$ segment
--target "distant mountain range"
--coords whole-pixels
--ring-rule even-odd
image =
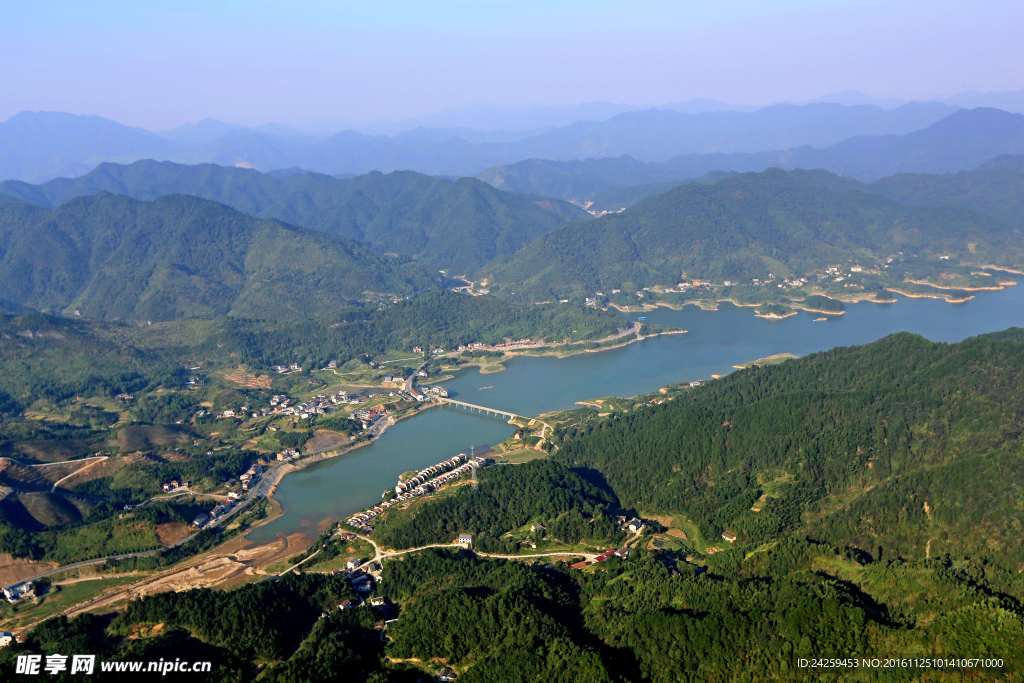
[[[645,200],[621,214],[608,215],[586,224],[572,223],[543,236],[519,252],[482,267],[476,277],[501,296],[536,301],[620,288],[634,291],[646,286],[674,285],[680,276],[715,279],[765,277],[769,272],[802,274],[824,265],[879,258],[901,252],[928,259],[943,255],[961,259],[966,263],[1018,266],[1024,261],[1024,233],[983,214],[960,208],[906,206],[874,194],[846,189],[852,181],[822,172],[789,172],[773,169],[725,179],[711,185],[687,184]]]
[[[414,295],[444,286],[437,272],[403,258],[379,254],[357,241],[246,215],[221,204],[191,196],[170,195],[148,202],[105,193],[73,199],[53,210],[22,202],[0,203],[0,273],[7,310],[20,306],[92,317],[138,322],[224,315],[273,319],[317,317],[356,300]]]
[[[476,176],[497,187],[515,192],[528,192],[562,198],[581,204],[596,198],[598,193],[613,188],[655,183],[682,182],[714,171],[759,172],[771,167],[820,169],[868,182],[899,173],[950,173],[973,168],[999,155],[1024,153],[1024,116],[991,109],[959,110],[922,130],[904,135],[861,136],[821,149],[808,146],[780,151],[754,153],[681,155],[662,163],[646,163],[630,157],[591,159],[571,162],[533,159],[488,169]]]
[[[238,128],[212,120],[180,128],[164,137],[104,119],[63,114],[23,112],[0,125],[0,178],[37,182],[85,173],[104,161],[128,162],[148,158],[195,164],[243,165],[264,170],[297,167],[330,174],[409,170],[441,175],[475,175],[489,167],[517,162],[527,158],[568,159],[630,155],[642,160],[662,162],[682,154],[755,152],[808,145],[827,146],[857,135],[903,134],[923,128],[950,115],[956,109],[939,103],[912,103],[890,111],[869,105],[845,106],[836,104],[778,105],[750,112],[722,111],[683,113],[666,108],[620,113],[604,121],[580,121],[529,135],[473,131],[462,128],[409,130],[394,137],[364,135],[348,130],[329,137],[302,136],[276,126],[264,131]]]
[[[147,160],[125,165],[104,163],[79,179],[58,178],[38,186],[12,180],[0,183],[0,194],[47,207],[58,206],[76,197],[109,192],[149,201],[169,194],[187,194],[219,202],[253,216],[299,225],[363,242],[382,253],[401,253],[435,269],[446,269],[455,274],[467,274],[495,257],[513,253],[537,237],[569,221],[590,219],[590,215],[564,200],[503,192],[470,177],[451,182],[412,172],[372,173],[348,180],[306,172],[268,175],[254,170],[205,164],[191,166]]]

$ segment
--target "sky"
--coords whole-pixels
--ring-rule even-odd
[[[632,104],[660,104],[703,97],[741,104],[806,101],[830,92],[856,88],[878,98],[935,99],[968,90],[986,92],[1024,89],[1024,50],[1019,32],[1024,23],[1024,3],[1019,0],[629,0],[436,0],[432,2],[388,0],[70,1],[4,2],[0,22],[0,121],[26,109],[98,115],[156,131],[209,117],[249,126],[272,122],[303,124],[319,121],[357,123],[408,118],[474,103],[567,105],[599,100]]]

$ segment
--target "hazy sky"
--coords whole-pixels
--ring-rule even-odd
[[[559,105],[598,100],[658,104],[702,97],[749,104],[807,100],[829,92],[856,88],[877,97],[926,98],[969,90],[1000,91],[1024,89],[1024,3],[1019,0],[699,0],[419,0],[242,0],[42,1],[3,4],[0,15],[0,121],[24,109],[96,114],[158,131],[207,116],[248,125],[334,120],[349,122],[405,118],[481,101],[516,106],[540,103]]]

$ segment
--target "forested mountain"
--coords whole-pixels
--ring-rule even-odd
[[[969,208],[993,216],[1017,228],[1024,227],[1024,155],[1002,155],[974,169],[945,174],[899,174],[878,180],[864,188],[869,191],[885,196],[905,204],[928,206],[957,206]]]
[[[616,333],[624,319],[610,312],[574,305],[516,305],[488,296],[474,296],[448,291],[436,291],[386,307],[368,306],[335,308],[321,318],[305,320],[245,319],[225,316],[207,320],[185,319],[145,326],[46,315],[34,311],[0,316],[0,413],[15,411],[4,409],[4,401],[12,401],[23,410],[37,398],[58,402],[74,396],[111,395],[180,385],[180,368],[185,361],[202,362],[208,367],[235,367],[240,361],[255,369],[269,370],[271,364],[295,364],[322,369],[331,359],[342,363],[365,354],[377,355],[390,351],[408,352],[413,346],[450,349],[474,342],[493,344],[508,338],[545,338],[551,342],[601,339]]]
[[[511,192],[530,193],[581,202],[591,199],[598,192],[612,188],[678,180],[683,180],[679,171],[659,164],[644,163],[626,155],[619,157],[589,158],[582,160],[563,161],[536,159],[529,159],[512,164],[490,168],[476,177],[497,188]]]
[[[769,272],[801,275],[829,264],[861,263],[872,267],[880,259],[902,252],[926,259],[946,255],[966,263],[1014,266],[1024,262],[1021,235],[997,220],[966,209],[904,206],[880,196],[823,187],[821,181],[809,182],[805,174],[772,169],[760,174],[745,174],[710,185],[688,184],[645,200],[622,213],[606,216],[586,224],[569,224],[541,238],[513,256],[483,266],[477,275],[506,296],[537,300],[616,288],[633,290],[652,285],[674,286],[683,273],[692,278],[741,279],[767,276]]]
[[[739,542],[759,543],[789,533],[837,545],[857,547],[875,557],[898,556],[914,560],[943,555],[984,557],[1014,570],[1024,565],[1016,491],[1024,485],[1018,404],[1024,399],[1024,329],[947,345],[902,333],[865,346],[834,349],[780,365],[739,371],[662,406],[620,415],[566,436],[559,455],[567,462],[601,471],[624,505],[659,513],[682,513],[699,525],[705,538],[714,540],[725,529],[739,535]]]
[[[381,607],[336,608],[353,593],[344,577],[317,574],[316,568],[228,591],[206,589],[151,595],[130,602],[116,615],[55,618],[32,630],[25,642],[0,650],[0,666],[12,666],[17,654],[67,652],[70,642],[104,660],[198,658],[222,667],[205,680],[223,680],[223,670],[242,680],[291,681],[333,681],[340,670],[353,679],[412,683],[452,666],[461,681],[496,683],[540,680],[678,683],[733,680],[916,681],[925,667],[933,680],[1010,681],[1024,666],[1024,592],[1019,491],[1023,484],[1020,405],[1024,398],[1024,330],[1010,330],[949,345],[902,333],[862,347],[841,348],[773,366],[753,367],[700,387],[668,387],[671,402],[616,411],[578,428],[557,428],[558,449],[549,460],[484,470],[478,494],[464,489],[423,504],[417,515],[392,509],[394,528],[381,526],[373,537],[403,546],[472,527],[500,549],[503,529],[543,519],[568,538],[582,538],[609,524],[608,513],[621,506],[653,520],[684,519],[694,530],[686,544],[719,547],[719,552],[659,551],[642,535],[624,560],[614,557],[580,571],[558,563],[510,561],[432,548],[385,562],[376,593],[392,605],[385,639],[380,636]],[[809,668],[798,661],[825,656],[858,664]],[[895,657],[907,663],[901,667],[863,664]],[[732,547],[718,536],[725,530],[737,535]]]
[[[45,206],[57,206],[74,197],[105,191],[148,201],[172,193],[193,195],[222,203],[259,218],[270,218],[365,242],[377,251],[404,253],[435,269],[448,269],[451,273],[464,274],[495,257],[513,253],[537,237],[571,220],[588,219],[589,214],[559,199],[501,192],[478,180],[463,178],[450,182],[412,172],[372,173],[348,180],[313,173],[265,174],[249,169],[203,164],[192,166],[146,160],[127,165],[103,164],[84,176],[75,179],[59,178],[37,186],[11,180],[0,184],[0,193]]]
[[[592,196],[589,210],[614,212],[630,207],[646,198],[666,192],[680,185],[689,183],[706,184],[711,184],[739,174],[733,171],[711,171],[699,177],[678,181],[668,181],[657,183],[610,188],[596,193]]]
[[[406,296],[441,287],[441,278],[429,269],[400,257],[382,255],[353,240],[245,215],[221,204],[185,195],[169,195],[148,203],[106,193],[74,199],[53,210],[17,201],[0,205],[0,277],[6,284],[3,297],[14,303],[37,309],[79,312],[88,317],[141,321],[230,314],[274,318],[314,317],[353,300],[389,296]]]

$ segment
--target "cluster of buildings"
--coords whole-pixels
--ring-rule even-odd
[[[417,487],[428,480],[434,475],[448,470],[465,462],[466,458],[465,454],[459,454],[453,458],[429,467],[419,472],[413,477],[403,482],[399,482],[396,488],[396,493],[404,493]]]
[[[350,415],[350,419],[356,420],[361,424],[363,429],[368,429],[374,425],[379,420],[390,413],[382,406],[376,406],[367,410],[358,411]]]
[[[240,498],[231,498],[218,504],[208,513],[204,513],[197,516],[193,521],[193,527],[201,528],[227,514],[240,502]]]
[[[251,466],[247,472],[242,474],[239,478],[243,489],[247,491],[257,484],[262,474],[262,466],[258,463]]]
[[[282,374],[289,371],[297,371],[301,369],[300,365],[296,363],[292,363],[288,366],[278,365],[274,365],[270,368],[278,373]]]
[[[603,553],[591,561],[585,560],[569,566],[573,569],[582,569],[591,564],[596,564],[606,561],[614,556],[624,560],[628,555],[629,549],[624,547],[617,550],[613,549],[608,549]]]
[[[288,448],[277,454],[275,458],[279,461],[282,461],[290,459],[294,459],[300,457],[300,454],[298,450],[290,448]]]
[[[375,507],[353,516],[347,520],[347,524],[363,531],[369,535],[372,531],[369,522],[393,505],[399,504],[414,497],[428,493],[482,465],[484,458],[474,458],[450,471],[432,479],[427,479],[432,473],[441,472],[466,460],[465,454],[460,454],[455,457],[426,469],[407,481],[400,483],[396,489],[397,495]]]
[[[505,349],[536,345],[540,342],[534,342],[528,338],[517,340],[495,344],[492,348],[497,349]]]
[[[180,488],[185,489],[189,487],[189,482],[185,481],[179,483],[177,480],[173,480],[168,483],[162,484],[162,492],[167,493],[172,492]]]
[[[438,385],[426,387],[423,391],[430,394],[445,398],[448,398],[449,396],[447,389]]]

